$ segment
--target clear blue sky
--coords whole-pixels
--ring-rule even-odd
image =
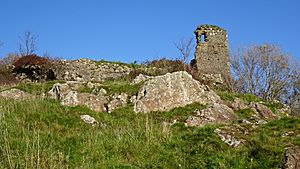
[[[0,40],[5,44],[0,49],[0,57],[4,57],[7,53],[17,51],[17,44],[20,36],[27,30],[39,36],[37,53],[41,55],[46,52],[53,56],[57,56],[69,59],[86,58],[128,62],[149,60],[161,57],[178,58],[179,54],[173,43],[185,37],[194,37],[193,31],[200,24],[215,24],[228,30],[230,48],[254,44],[270,43],[280,45],[285,52],[289,53],[300,60],[300,0],[217,0],[213,1],[191,0],[71,0],[0,0]]]

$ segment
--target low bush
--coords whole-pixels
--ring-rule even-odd
[[[32,81],[54,80],[56,79],[54,72],[51,68],[52,64],[51,60],[49,58],[43,57],[38,56],[33,54],[34,55],[31,55],[23,56],[14,62],[13,65],[15,66],[13,72],[18,75],[21,79],[22,80],[24,78],[28,79]],[[26,77],[23,77],[24,74]]]
[[[154,60],[150,61],[147,61],[142,64],[148,67],[153,67],[157,68],[155,72],[156,75],[160,75],[168,73],[176,72],[177,71],[181,71],[185,70],[185,65],[182,63],[183,62],[177,59],[175,60],[165,59],[167,58],[163,58]]]
[[[11,69],[7,66],[9,65],[0,64],[0,85],[10,85],[18,83],[18,81],[13,74]]]

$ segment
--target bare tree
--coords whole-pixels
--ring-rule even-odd
[[[37,49],[37,39],[38,37],[31,32],[30,31],[26,31],[26,33],[25,31],[23,37],[20,37],[20,43],[18,44],[19,48],[19,52],[21,56],[25,56],[30,55],[35,53]]]
[[[0,60],[0,64],[9,65],[10,65],[20,58],[20,56],[18,54],[14,53],[10,53],[8,54]]]
[[[193,43],[193,38],[189,38],[185,39],[183,37],[180,42],[176,43],[174,43],[175,46],[179,51],[182,57],[182,62],[185,66],[190,55],[191,50],[193,49],[195,45]]]
[[[273,100],[275,99],[282,100],[286,99],[288,94],[292,90],[292,85],[297,78],[296,67],[291,61],[291,57],[283,52],[279,46],[266,44],[261,46],[253,46],[244,48],[240,48],[233,52],[231,60],[233,77],[235,78],[238,91],[244,93],[251,93],[258,96],[268,100]]]
[[[288,98],[288,103],[291,108],[292,114],[295,115],[300,115],[300,69],[298,69],[298,71],[295,82],[294,81],[293,87],[290,94]]]

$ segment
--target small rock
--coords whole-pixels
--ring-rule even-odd
[[[95,86],[92,82],[88,82],[86,85],[89,89],[93,89]]]
[[[290,136],[294,134],[294,131],[289,131],[281,135],[281,137],[286,137]]]
[[[88,115],[81,115],[80,117],[85,123],[92,124],[92,126],[98,125],[99,123],[96,119]]]

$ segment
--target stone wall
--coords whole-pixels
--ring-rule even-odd
[[[103,81],[104,79],[111,78],[118,78],[129,74],[132,70],[132,68],[131,68],[125,64],[121,64],[110,62],[99,62],[87,59],[80,59],[78,60],[73,60],[61,61],[57,63],[54,69],[55,69],[55,74],[57,79],[61,80],[72,81]]]
[[[211,25],[201,25],[196,28],[195,32],[194,32],[196,36],[197,42],[195,53],[196,66],[199,71],[206,74],[221,74],[225,75],[229,74],[230,70],[230,65],[228,45],[228,38],[227,31],[217,26]]]

